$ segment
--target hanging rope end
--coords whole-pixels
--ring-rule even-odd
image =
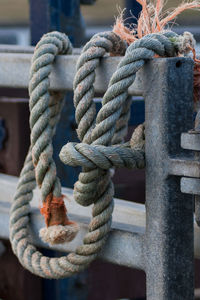
[[[51,245],[60,244],[72,241],[76,236],[79,230],[79,228],[78,224],[74,222],[73,224],[71,221],[71,224],[63,226],[64,225],[55,225],[44,228],[41,229],[39,233],[40,236],[43,241]]]
[[[75,237],[78,231],[79,231],[79,227],[77,223],[69,220],[67,216],[67,210],[65,206],[64,199],[63,201],[64,196],[58,197],[53,196],[51,192],[46,198],[46,200],[43,204],[43,207],[40,209],[41,213],[45,218],[46,228],[42,228],[40,231],[40,236],[44,242],[48,243],[51,245],[63,243],[72,241]]]
[[[181,54],[185,54],[189,53],[193,48],[194,50],[194,48],[196,44],[196,42],[192,33],[188,32],[184,32],[182,36],[179,36],[179,40],[177,44],[178,50],[179,53]]]

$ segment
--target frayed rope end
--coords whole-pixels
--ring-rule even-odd
[[[45,218],[45,222],[47,227],[40,230],[40,236],[44,242],[51,244],[51,245],[56,244],[68,242],[72,241],[75,237],[79,229],[79,228],[78,224],[74,222],[69,220],[67,216],[67,211],[63,198],[64,198],[63,194],[61,197],[55,197],[51,192],[46,198],[46,199],[43,203],[43,207],[40,209],[41,213]]]
[[[129,44],[133,43],[135,40],[140,39],[144,36],[148,34],[155,33],[164,32],[172,21],[175,20],[178,15],[188,9],[193,9],[200,10],[200,5],[199,0],[191,1],[187,1],[180,4],[174,9],[170,10],[164,10],[165,2],[162,0],[151,1],[141,0],[135,0],[143,7],[137,21],[137,25],[133,24],[129,24],[127,29],[124,22],[127,20],[124,19],[124,15],[125,9],[121,11],[119,15],[116,19],[113,29],[114,32]],[[188,50],[187,45],[193,43],[190,36],[186,34],[184,37],[184,40],[182,44],[179,44],[180,49],[184,54]]]
[[[79,230],[79,227],[77,223],[72,223],[69,225],[64,225],[66,226],[60,225],[55,225],[44,228],[41,229],[39,233],[39,234],[41,238],[44,242],[49,244],[52,245],[64,243],[72,241],[76,236]]]
[[[196,44],[196,42],[192,33],[188,32],[184,32],[183,35],[178,37],[177,44],[178,52],[181,54],[186,54],[193,50]]]

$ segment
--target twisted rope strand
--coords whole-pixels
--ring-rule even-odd
[[[95,120],[96,112],[93,101],[94,91],[95,70],[99,64],[100,59],[107,51],[115,54],[124,53],[124,43],[113,33],[103,33],[93,38],[84,48],[77,65],[77,71],[74,82],[74,102],[76,109],[76,118],[78,126],[78,133],[81,143],[77,144],[71,143],[64,147],[60,155],[64,161],[74,166],[81,165],[83,169],[79,176],[79,181],[75,184],[75,200],[83,205],[94,203],[92,214],[92,219],[89,225],[89,231],[84,238],[82,245],[78,247],[74,253],[58,258],[44,257],[29,240],[29,231],[28,227],[31,201],[36,178],[37,183],[41,188],[43,201],[51,191],[56,198],[61,196],[59,180],[56,176],[56,170],[52,155],[52,146],[51,142],[59,116],[63,101],[56,100],[55,94],[52,101],[49,100],[49,76],[55,56],[59,53],[65,53],[71,49],[69,42],[65,35],[56,32],[45,35],[37,45],[31,70],[30,91],[31,98],[30,103],[31,147],[24,164],[11,210],[10,225],[10,238],[13,250],[23,266],[35,274],[47,278],[63,278],[81,271],[88,266],[90,262],[94,260],[105,243],[111,224],[111,217],[113,209],[113,198],[114,190],[109,171],[110,167],[119,167],[123,165],[137,167],[144,167],[144,128],[140,126],[129,143],[112,146],[123,141],[124,129],[127,125],[129,109],[125,108],[128,102],[128,88],[134,81],[136,72],[144,65],[145,61],[151,59],[156,54],[163,56],[173,56],[177,54],[178,36],[172,33],[154,34],[145,37],[129,46],[116,71],[110,80],[108,89],[103,98],[103,105]]]
[[[43,37],[37,46],[33,59],[33,64],[31,70],[31,76],[29,92],[31,96],[30,105],[31,114],[30,118],[31,132],[31,149],[27,156],[24,167],[21,173],[19,182],[13,205],[12,204],[10,223],[10,237],[14,253],[17,255],[22,265],[37,275],[48,278],[60,278],[68,276],[81,271],[84,268],[95,258],[105,242],[107,233],[111,225],[110,215],[113,208],[112,205],[107,208],[108,204],[106,202],[96,211],[103,216],[96,219],[97,215],[94,212],[94,220],[89,227],[90,232],[86,236],[84,240],[84,245],[77,248],[76,253],[70,253],[67,257],[55,258],[49,258],[42,255],[29,241],[29,234],[28,227],[30,208],[29,203],[32,198],[32,192],[35,186],[35,175],[38,184],[41,188],[43,199],[44,201],[51,189],[56,196],[60,196],[60,186],[59,181],[55,174],[55,166],[52,157],[52,148],[51,141],[59,116],[62,101],[54,96],[54,101],[49,101],[49,95],[48,91],[49,85],[49,76],[51,69],[51,65],[56,54],[68,49],[67,43],[69,44],[68,40],[63,41],[63,36],[58,33],[52,33]],[[58,98],[63,98],[60,94]]]

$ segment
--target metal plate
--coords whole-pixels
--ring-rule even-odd
[[[181,177],[181,184],[180,182],[181,188],[181,192],[184,193],[198,195],[200,195],[200,179],[196,178],[187,178],[183,177],[182,179]]]
[[[200,133],[182,133],[181,138],[181,147],[184,149],[199,151],[200,151]]]

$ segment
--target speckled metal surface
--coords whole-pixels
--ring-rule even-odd
[[[192,89],[193,83],[192,76],[193,64],[191,59],[177,58],[173,58],[155,62],[153,68],[150,62],[144,66],[144,79],[146,84],[145,99],[146,122],[145,120],[146,146],[146,209],[147,213],[146,218],[146,261],[147,295],[147,300],[192,300],[194,297],[193,287],[194,272],[193,261],[194,257],[193,250],[193,201],[192,196],[180,193],[180,177],[169,174],[168,166],[170,159],[176,156],[180,158],[186,155],[185,150],[181,149],[180,144],[180,136],[182,132],[186,132],[192,128],[192,108],[193,100]]]

